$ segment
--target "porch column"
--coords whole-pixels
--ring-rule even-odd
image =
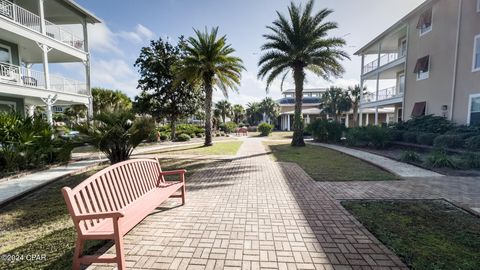
[[[57,95],[54,95],[53,98],[50,94],[47,98],[42,98],[43,102],[47,105],[46,106],[47,122],[51,125],[53,125],[53,110],[52,108],[55,103],[56,103],[57,99]]]
[[[361,127],[363,126],[363,111],[360,107],[359,111],[358,126]]]
[[[388,125],[390,121],[390,116],[387,112],[386,117],[386,124]]]
[[[369,115],[370,114],[366,113],[366,126],[370,125],[369,124]]]
[[[34,105],[29,105],[25,106],[27,107],[27,116],[30,117],[34,117],[34,114],[36,106]]]
[[[42,51],[42,55],[43,65],[44,74],[45,86],[44,84],[45,89],[51,89],[50,86],[50,78],[48,60],[48,52],[52,49],[47,46],[48,45],[38,43],[38,45]]]
[[[84,51],[87,52],[87,57],[85,63],[84,61],[85,71],[85,83],[86,91],[89,96],[89,104],[87,104],[87,118],[89,121],[92,120],[94,112],[93,111],[93,100],[91,90],[90,65],[91,67],[90,58],[89,48],[88,41],[88,25],[86,17],[82,22],[83,26],[83,41]]]
[[[310,115],[307,114],[306,117],[306,123],[309,124],[310,124]]]
[[[378,107],[379,106],[375,107],[375,119],[374,122],[375,120],[375,125],[378,126]]]
[[[287,130],[290,131],[290,116],[291,115],[287,114]]]
[[[350,114],[346,113],[346,118],[345,125],[348,129],[349,125],[349,115]]]
[[[46,33],[45,15],[44,12],[44,0],[38,0],[38,5],[40,21],[40,25],[41,33],[45,35]]]

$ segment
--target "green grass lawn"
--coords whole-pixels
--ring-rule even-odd
[[[70,269],[74,246],[75,232],[62,195],[60,189],[64,186],[74,187],[101,168],[97,168],[91,171],[59,180],[21,199],[0,208],[0,269]],[[183,168],[187,169],[186,182],[191,174],[207,165],[212,167],[215,163],[222,162],[206,158],[201,160],[177,159],[160,159],[163,170]],[[46,255],[45,260],[31,261],[25,259],[10,263],[4,261],[4,256],[13,254],[26,256],[37,255]],[[94,251],[107,242],[104,241],[87,242],[86,250]]]
[[[371,232],[383,243],[399,256],[410,268],[420,270],[457,269],[468,270],[480,269],[480,219],[444,201],[346,201],[341,203],[349,211]]]
[[[296,163],[301,167],[314,179],[318,181],[364,181],[387,180],[395,180],[400,178],[392,174],[366,162],[334,150],[328,149],[320,146],[308,145],[305,147],[292,147],[287,143],[265,142],[270,149],[274,157],[277,161],[290,162]]]
[[[187,154],[198,155],[235,155],[239,149],[242,143],[241,141],[230,141],[226,142],[214,142],[213,146],[209,147],[205,147],[202,145],[198,145],[180,146],[147,153],[148,154],[158,154],[181,155]]]

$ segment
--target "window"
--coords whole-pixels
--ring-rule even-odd
[[[405,38],[400,41],[400,50],[399,48],[400,57],[402,57],[406,55],[407,51],[407,42],[406,38]]]
[[[423,80],[429,78],[430,64],[430,60],[428,55],[417,60],[417,62],[415,66],[414,73],[417,74],[417,81],[419,80]]]
[[[477,0],[477,12],[479,12],[480,14],[480,0]]]
[[[417,29],[419,29],[420,35],[421,36],[431,31],[432,29],[432,9],[430,8],[420,15],[419,20],[417,24]]]
[[[0,44],[0,63],[6,63],[11,64],[12,60],[11,51],[10,47]]]
[[[15,102],[5,101],[1,101],[0,99],[0,112],[15,112],[16,110],[16,104]]]
[[[480,71],[480,34],[474,37],[474,43],[473,62],[472,72],[478,71]]]
[[[400,73],[398,76],[398,93],[404,93],[405,89],[405,75],[404,73]]]
[[[468,120],[468,124],[471,125],[476,125],[480,124],[480,94],[472,94],[474,95],[470,95],[469,105]]]
[[[416,117],[423,116],[426,114],[426,103],[425,101],[423,102],[416,102],[412,111],[412,117]]]

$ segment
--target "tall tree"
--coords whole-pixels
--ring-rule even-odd
[[[80,123],[80,119],[85,118],[87,113],[87,108],[85,105],[81,104],[74,104],[65,109],[63,113],[69,120],[70,126],[71,127]]]
[[[237,124],[239,124],[244,120],[245,116],[245,110],[243,106],[239,104],[235,104],[233,107],[232,114],[233,112],[233,121]]]
[[[140,78],[138,81],[138,87],[142,92],[135,98],[136,102],[135,108],[138,112],[151,115],[157,119],[167,118],[171,126],[171,138],[176,139],[176,126],[178,121],[183,118],[195,114],[203,101],[201,91],[197,91],[184,80],[179,82],[175,82],[175,73],[174,69],[185,56],[185,46],[183,38],[180,36],[178,44],[175,45],[161,39],[151,41],[150,46],[142,48],[139,56],[134,65],[139,68]]]
[[[358,128],[359,124],[358,119],[359,115],[359,111],[360,103],[362,95],[366,93],[367,91],[366,87],[363,87],[363,89],[360,85],[356,85],[353,87],[348,87],[348,91],[350,98],[351,103],[351,107],[353,111],[353,126]]]
[[[267,117],[270,123],[271,123],[276,120],[280,113],[280,107],[278,103],[270,97],[265,97],[260,103],[261,110],[263,114]]]
[[[272,26],[266,26],[273,33],[262,35],[268,40],[261,48],[264,52],[259,61],[260,69],[258,73],[259,78],[267,78],[267,92],[272,82],[278,77],[282,75],[282,84],[289,72],[292,72],[295,85],[295,102],[294,133],[291,146],[304,146],[302,110],[303,86],[305,78],[305,71],[309,71],[318,76],[328,80],[331,76],[339,77],[345,70],[339,62],[350,57],[342,48],[345,44],[345,40],[328,36],[329,31],[337,29],[337,22],[325,22],[326,17],[334,11],[327,9],[323,9],[313,15],[314,0],[310,0],[305,7],[291,3],[288,9],[288,18],[277,11],[278,18],[274,21]]]
[[[341,114],[350,110],[351,108],[351,101],[348,93],[341,88],[332,86],[322,95],[321,107],[326,114],[332,115],[335,122],[339,122],[339,118]]]
[[[128,96],[119,90],[112,90],[98,87],[94,87],[92,90],[93,103],[94,115],[103,112],[111,112],[121,110],[128,110],[132,108],[132,102]]]
[[[178,80],[186,79],[191,85],[200,86],[205,93],[205,111],[206,115],[205,124],[205,146],[212,146],[212,96],[214,88],[220,89],[226,98],[228,95],[228,90],[238,91],[237,87],[240,85],[241,77],[241,72],[245,69],[241,59],[231,55],[236,51],[227,42],[226,36],[218,37],[218,27],[209,30],[205,29],[205,33],[195,29],[196,37],[189,37],[185,47],[187,54],[179,67],[178,74]]]
[[[218,111],[219,116],[223,119],[222,120],[223,124],[225,124],[226,120],[227,117],[231,117],[233,112],[233,108],[231,104],[228,100],[221,100],[215,104],[215,111]]]
[[[253,102],[247,104],[246,114],[247,116],[247,120],[250,125],[258,125],[262,119],[263,118],[263,114],[261,106],[259,102]]]

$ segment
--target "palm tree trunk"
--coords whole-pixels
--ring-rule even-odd
[[[353,127],[358,127],[358,104],[353,104]]]
[[[295,99],[294,122],[294,129],[293,138],[290,146],[305,146],[303,135],[303,128],[304,128],[302,112],[303,92],[303,86],[305,75],[302,67],[296,67],[293,73],[295,84]]]
[[[205,75],[204,79],[205,89],[205,95],[206,93],[205,100],[205,139],[204,146],[211,146],[213,145],[212,140],[212,114],[211,116],[212,108],[212,91],[213,93],[212,84],[212,76]]]

